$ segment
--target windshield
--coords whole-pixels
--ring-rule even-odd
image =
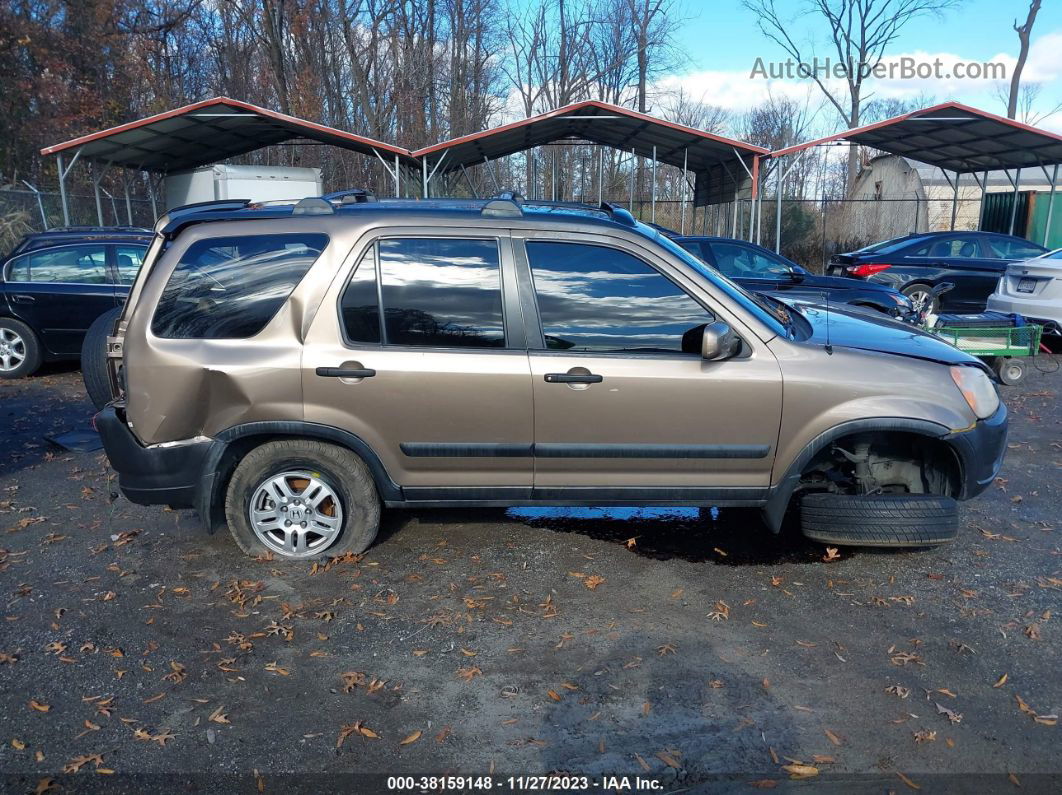
[[[739,286],[670,239],[640,222],[637,228],[642,233],[659,244],[705,277],[714,285],[726,293],[743,308],[755,316],[776,333],[789,337],[793,336],[792,318],[790,314],[793,310],[781,302],[760,294],[750,292]]]

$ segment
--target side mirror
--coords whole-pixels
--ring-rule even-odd
[[[701,355],[704,360],[711,361],[720,361],[735,357],[741,350],[741,339],[736,335],[728,324],[722,321],[716,321],[705,326],[702,333],[701,348]]]

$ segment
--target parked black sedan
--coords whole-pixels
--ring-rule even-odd
[[[841,277],[816,275],[774,252],[750,242],[720,237],[674,235],[673,239],[680,245],[745,288],[757,292],[766,293],[778,298],[820,302],[828,295],[829,301],[875,310],[887,314],[903,314],[911,309],[911,302],[893,288],[871,282],[859,282]]]
[[[0,264],[0,378],[15,378],[33,374],[44,360],[79,357],[85,333],[98,316],[122,304],[151,240],[149,229],[80,227],[56,229],[28,236]]]
[[[1010,262],[1029,259],[1047,252],[1046,248],[1019,237],[987,232],[937,232],[910,235],[878,243],[850,253],[834,255],[827,266],[828,273],[889,286],[903,292],[918,309],[927,304],[928,311],[978,312],[984,310],[988,299]],[[952,282],[955,287],[935,300],[930,293],[930,289],[943,282]]]

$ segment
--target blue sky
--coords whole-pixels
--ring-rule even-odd
[[[756,29],[754,15],[744,9],[738,0],[685,0],[688,21],[679,36],[690,62],[683,74],[663,79],[665,85],[678,83],[695,98],[739,112],[764,97],[768,80],[750,80],[748,75],[758,55],[766,61],[785,59],[785,53]],[[961,9],[946,13],[942,18],[930,16],[910,21],[885,55],[987,61],[1016,58],[1018,41],[1012,27],[1016,13],[1024,20],[1028,2],[1024,0],[968,0]],[[1026,73],[1029,79],[1042,85],[1035,105],[1041,114],[1062,103],[1062,1],[1045,0],[1034,27],[1032,51]],[[1005,110],[990,80],[941,81],[914,79],[888,81],[875,87],[880,95],[908,97],[926,93],[939,101],[953,98],[997,113]],[[807,53],[832,54],[827,37],[813,24],[818,17],[799,13],[808,6],[801,0],[779,0],[778,5],[794,18],[793,37],[800,43],[817,41],[817,46],[807,46]],[[809,81],[787,81],[770,85],[770,91],[797,98],[806,97],[813,107],[819,104],[819,95]],[[1062,130],[1062,112],[1040,122],[1044,126]],[[835,120],[823,118],[824,126]]]

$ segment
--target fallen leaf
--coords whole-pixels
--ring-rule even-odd
[[[413,743],[417,741],[421,738],[422,734],[421,730],[416,730],[400,742],[399,745],[408,745]]]
[[[825,729],[824,732],[826,736],[830,741],[830,742],[836,746],[840,746],[843,744],[841,738],[829,729]]]
[[[208,718],[209,721],[221,724],[229,724],[232,722],[227,718],[227,714],[223,712],[225,706],[219,706]]]
[[[801,779],[814,777],[819,775],[819,769],[811,765],[796,763],[786,765],[782,765],[782,769],[789,773],[792,779]]]
[[[605,578],[598,575],[590,575],[583,580],[583,584],[590,590],[595,590],[597,587],[605,582]]]
[[[902,772],[896,771],[897,776],[903,781],[905,785],[914,790],[920,790],[920,785],[917,784]]]
[[[47,713],[51,708],[51,706],[47,704],[43,704],[35,700],[31,699],[29,702],[29,706],[34,710],[43,713]]]
[[[840,555],[838,549],[831,547],[826,547],[826,554],[822,558],[823,562],[832,562],[840,559]]]

